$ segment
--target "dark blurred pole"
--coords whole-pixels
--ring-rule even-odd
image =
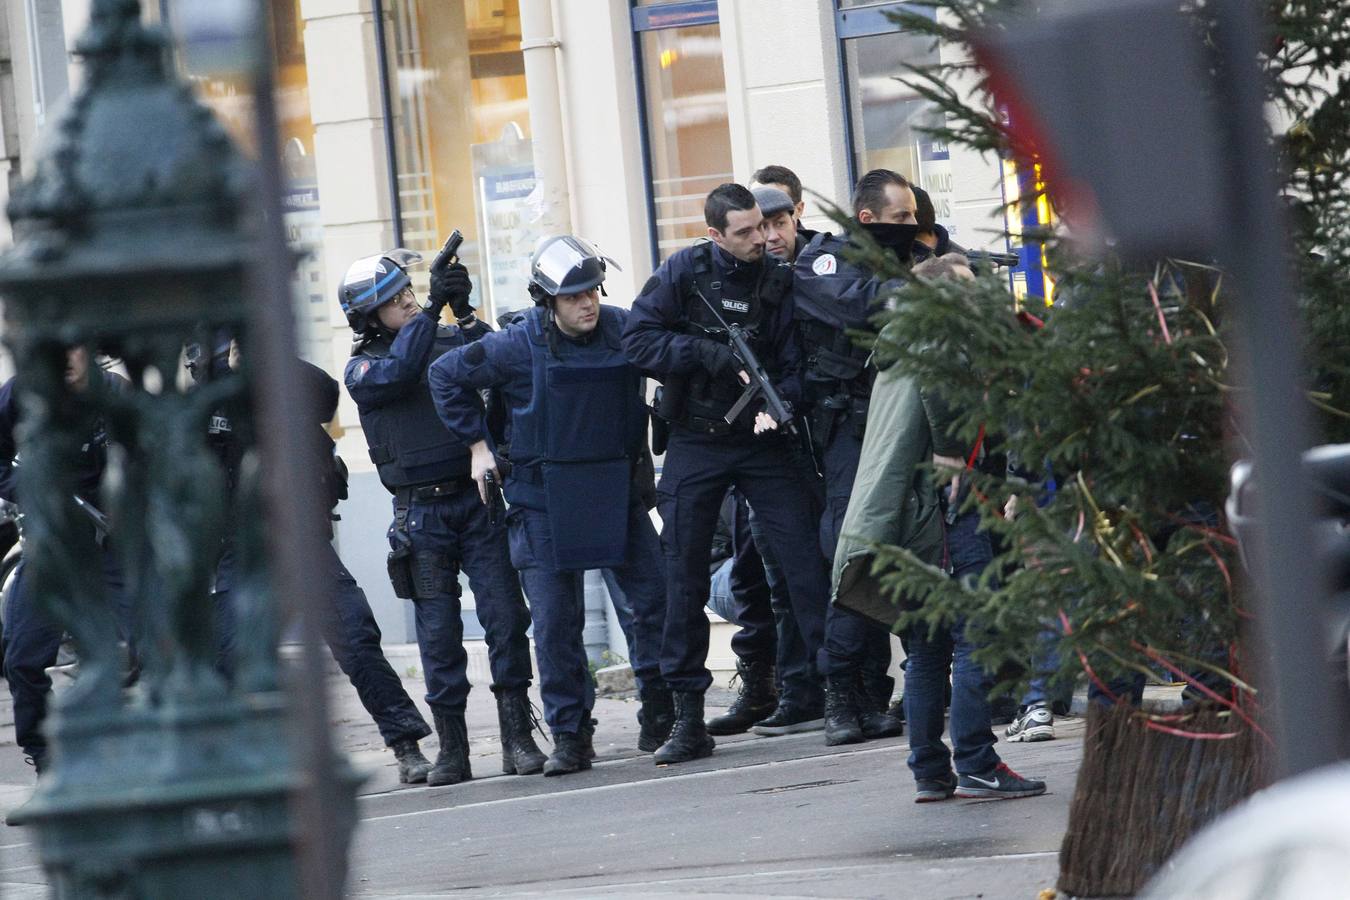
[[[386,163],[394,246],[404,247],[404,234],[402,208],[399,186],[396,126],[389,73],[390,63],[397,65],[397,59],[390,59],[386,37],[384,0],[372,0],[372,11],[378,68],[381,109],[384,120],[383,134],[387,159]]]
[[[253,80],[258,151],[258,247],[255,279],[247,307],[250,366],[257,367],[254,387],[268,526],[271,574],[278,603],[297,612],[302,642],[302,664],[286,683],[296,724],[299,768],[306,779],[296,799],[301,897],[334,900],[342,895],[346,845],[338,830],[351,806],[341,798],[336,762],[330,742],[324,652],[318,637],[325,579],[317,564],[328,509],[319,495],[320,478],[314,473],[305,435],[319,425],[306,416],[318,403],[302,394],[306,381],[297,376],[296,331],[290,288],[292,265],[285,233],[281,198],[285,186],[281,168],[281,145],[275,105],[271,19],[266,0],[257,0],[257,60]]]
[[[1322,660],[1328,591],[1313,543],[1314,506],[1311,487],[1302,470],[1301,453],[1312,444],[1313,431],[1300,356],[1302,337],[1297,316],[1295,284],[1288,258],[1289,235],[1279,197],[1278,171],[1265,122],[1264,74],[1258,64],[1267,31],[1255,0],[1229,0],[1211,6],[1217,18],[1216,43],[1228,77],[1222,88],[1227,129],[1223,194],[1228,208],[1220,226],[1220,259],[1235,282],[1239,342],[1250,376],[1250,391],[1243,410],[1256,460],[1256,508],[1262,524],[1258,536],[1260,602],[1255,621],[1270,658],[1262,662],[1264,712],[1277,726],[1275,777],[1283,779],[1336,760],[1347,717],[1332,687],[1333,672]]]

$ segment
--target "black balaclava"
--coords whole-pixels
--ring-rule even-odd
[[[881,246],[894,252],[901,263],[911,262],[912,246],[919,231],[918,224],[863,223],[862,228]]]

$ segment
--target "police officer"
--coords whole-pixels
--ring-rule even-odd
[[[48,746],[42,727],[52,684],[46,670],[56,663],[63,636],[63,629],[53,622],[36,603],[26,577],[26,565],[22,560],[14,573],[5,599],[4,650],[4,673],[12,697],[16,743],[40,775],[48,764]],[[21,505],[15,432],[21,413],[13,377],[0,387],[0,498]],[[91,421],[87,440],[82,444],[77,473],[77,497],[96,507],[99,503],[99,488],[107,459],[107,433],[101,420]],[[124,390],[127,381],[96,366],[91,367],[87,348],[77,346],[67,351],[66,383],[76,395],[89,391],[91,379],[103,379],[109,389]],[[106,545],[107,535],[100,535],[102,566],[109,599],[124,639],[129,640],[131,613],[114,553]]]
[[[766,246],[767,252],[791,264],[805,247],[808,238],[799,232],[799,224],[795,214],[796,206],[789,195],[776,187],[762,186],[753,189],[753,193],[763,215],[768,231]]]
[[[321,611],[320,629],[339,667],[348,678],[397,761],[399,781],[406,784],[425,783],[431,764],[421,752],[417,742],[432,732],[383,653],[379,628],[364,592],[341,561],[331,541],[323,541],[319,565],[330,587],[323,592],[328,601]],[[310,465],[332,510],[347,494],[346,468],[336,454],[334,442],[322,425],[335,418],[340,394],[338,383],[319,367],[297,359],[298,393],[311,404],[308,408]],[[212,595],[215,604],[222,671],[232,672],[236,633],[234,625],[235,549],[233,539],[226,539]],[[208,441],[226,468],[228,485],[235,488],[244,441],[235,432],[233,417],[224,409],[211,418]],[[223,340],[208,361],[199,343],[187,348],[187,365],[195,381],[206,382],[239,368],[238,342]]]
[[[858,465],[874,371],[868,362],[869,351],[856,345],[849,331],[867,328],[878,297],[888,285],[869,271],[847,260],[848,237],[822,233],[813,238],[798,256],[794,268],[794,306],[805,357],[803,381],[813,440],[825,474],[825,511],[820,524],[820,545],[827,558],[832,560]],[[886,672],[890,657],[889,635],[881,626],[839,608],[831,607],[819,666],[826,679],[826,740],[831,746],[901,733],[902,721],[886,712],[893,684]],[[906,179],[891,170],[879,169],[866,173],[856,186],[852,202],[857,222],[883,247],[907,264],[918,228],[915,218],[916,198]]]
[[[738,496],[733,534],[736,561],[731,571],[731,597],[734,607],[732,619],[741,627],[731,640],[731,648],[736,657],[741,690],[725,713],[708,721],[709,734],[719,736],[751,731],[767,737],[823,728],[822,697],[813,662],[809,660],[790,602],[781,568],[752,509]],[[751,190],[767,225],[766,252],[790,263],[806,242],[797,233],[798,205],[779,187],[761,186]]]
[[[427,782],[432,785],[454,784],[472,778],[464,712],[468,694],[458,572],[462,564],[473,590],[477,614],[485,630],[497,704],[505,773],[530,774],[541,770],[545,760],[531,736],[533,721],[527,693],[531,675],[527,630],[530,623],[518,577],[511,566],[504,526],[490,520],[469,473],[469,449],[445,429],[434,409],[427,379],[428,366],[441,354],[490,332],[475,319],[469,301],[471,285],[465,268],[456,262],[432,270],[429,301],[425,309],[418,305],[405,267],[421,260],[414,251],[394,250],[355,261],[348,269],[339,291],[340,304],[357,338],[345,375],[346,386],[356,405],[372,458],[384,486],[393,494],[394,520],[389,530],[389,571],[397,596],[414,600],[415,624],[440,751]],[[458,318],[459,327],[440,326],[440,313],[448,304]]]
[[[585,569],[608,569],[633,608],[634,649],[633,666],[642,699],[640,748],[653,751],[666,739],[672,723],[670,691],[662,681],[658,657],[664,612],[664,568],[657,535],[634,481],[646,452],[647,416],[641,376],[623,356],[619,340],[628,311],[599,303],[607,260],[588,241],[568,235],[549,238],[539,247],[532,262],[531,291],[539,304],[511,327],[447,353],[432,366],[430,378],[437,409],[453,434],[472,449],[474,479],[498,476],[498,466],[476,392],[496,388],[510,409],[511,465],[505,484],[513,563],[520,570],[531,604],[545,718],[554,736],[555,749],[542,770],[547,777],[591,768],[594,693],[583,642],[584,610],[582,575]]]
[[[659,413],[669,422],[670,433],[658,495],[668,573],[668,606],[662,649],[661,672],[676,694],[676,722],[669,740],[656,752],[656,763],[677,763],[709,755],[715,746],[703,722],[703,698],[712,678],[705,665],[710,627],[703,608],[708,598],[708,557],[718,514],[727,487],[737,485],[761,521],[770,547],[782,564],[790,598],[808,651],[820,649],[829,584],[816,541],[811,497],[790,438],[772,417],[752,403],[729,423],[725,420],[749,380],[745,362],[729,346],[728,324],[743,326],[760,361],[772,374],[785,401],[798,397],[798,355],[793,328],[788,265],[765,253],[766,229],[752,193],[740,184],[722,184],[707,196],[704,210],[710,241],[678,251],[659,267],[636,300],[623,337],[625,353],[635,365],[663,380]]]

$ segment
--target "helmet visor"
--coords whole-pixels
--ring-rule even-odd
[[[419,252],[404,248],[394,248],[383,253],[382,256],[394,261],[401,267],[405,269],[415,266],[421,263],[424,258]]]
[[[586,260],[587,256],[571,240],[554,240],[541,253],[535,263],[536,282],[550,294],[558,294],[569,274]]]

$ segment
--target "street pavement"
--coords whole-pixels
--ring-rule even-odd
[[[658,897],[947,898],[1032,898],[1055,883],[1057,857],[1081,752],[1082,719],[1060,719],[1053,743],[999,745],[998,750],[1017,772],[1049,781],[1048,795],[1019,801],[954,801],[915,805],[905,737],[828,749],[820,733],[771,738],[744,735],[718,739],[718,750],[708,759],[662,769],[637,750],[636,701],[623,697],[598,699],[597,761],[593,770],[559,778],[501,776],[495,705],[485,687],[472,692],[468,717],[475,781],[452,787],[399,786],[393,761],[344,678],[329,676],[335,739],[368,778],[361,790],[348,889],[351,896],[369,898],[518,897]],[[0,897],[46,897],[45,878],[25,828],[0,830]],[[7,691],[0,703],[0,810],[7,812],[28,798],[34,778],[13,744]],[[423,708],[420,672],[397,666],[410,693]],[[733,695],[716,690],[709,695],[710,716]],[[433,757],[434,738],[423,747]]]

